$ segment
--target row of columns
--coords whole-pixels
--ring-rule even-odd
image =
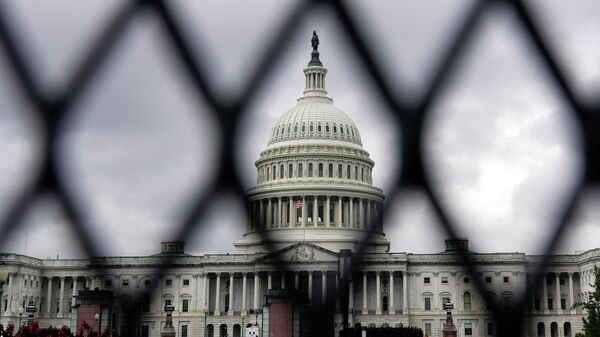
[[[570,310],[575,302],[574,297],[573,278],[574,272],[568,272],[568,301],[566,310]],[[558,273],[554,273],[555,279],[555,297],[554,295],[556,306],[554,307],[554,311],[560,309],[561,292],[560,289],[560,277],[561,273],[556,272]],[[542,280],[542,297],[541,310],[548,310],[548,294],[547,277],[552,274],[547,274]],[[536,308],[533,304],[531,308]]]
[[[223,273],[216,273],[215,283],[215,304],[213,314],[215,316],[221,316],[221,307],[220,284]],[[261,279],[259,274],[255,272],[254,277],[253,302],[253,309],[257,311],[260,307],[261,288],[260,290]],[[394,297],[394,272],[388,272],[389,282],[389,291],[388,314],[394,315],[396,312]],[[225,313],[229,316],[234,315],[234,273],[228,273],[229,284],[228,311]],[[381,272],[376,270],[376,315],[382,315]],[[242,298],[241,315],[247,315],[248,310],[247,297],[248,273],[242,273]],[[368,271],[362,272],[362,295],[363,301],[362,314],[368,314],[368,287],[367,278]],[[402,272],[402,280],[403,284],[402,289],[403,294],[402,299],[402,312],[408,313],[408,273]],[[309,302],[313,302],[314,288],[314,271],[307,271],[307,293]],[[327,271],[320,271],[321,283],[321,299],[327,298]],[[349,311],[354,310],[354,296],[353,287],[351,286],[347,295],[349,296]],[[294,289],[299,291],[300,281],[300,272],[296,271],[294,274]],[[267,278],[267,291],[273,288],[273,273],[268,271]],[[281,279],[280,284],[282,289],[286,289],[286,279],[284,274],[281,274]],[[205,287],[209,286],[210,280],[205,273]],[[337,276],[335,286],[337,292],[339,286]],[[208,307],[208,298],[205,299],[205,307]]]
[[[288,164],[280,164],[272,165],[268,164],[260,167],[258,171],[258,178],[257,183],[261,184],[272,181],[281,180],[285,180],[297,178],[328,178],[352,180],[370,184],[372,184],[372,169],[368,166],[364,165],[356,166],[323,162],[315,163],[299,163],[294,170],[295,165],[288,162]],[[354,137],[347,133],[348,138]],[[330,126],[324,126],[325,129]]]
[[[381,271],[375,271],[376,279],[376,310],[375,314],[380,315],[383,313],[381,287]],[[388,314],[394,315],[396,311],[394,299],[394,272],[388,272],[389,281]],[[363,271],[362,276],[362,289],[363,293],[362,295],[363,301],[362,314],[365,315],[369,314],[368,309],[368,282],[367,271]],[[402,272],[403,282],[402,311],[407,314],[408,311],[408,276],[407,272]],[[354,307],[350,306],[351,310]],[[350,298],[352,301],[352,296]]]
[[[362,198],[331,196],[320,196],[316,195],[310,196],[303,195],[285,197],[269,198],[251,201],[248,207],[248,231],[256,231],[265,229],[316,226],[321,225],[327,227],[342,227],[362,229],[367,229],[372,222],[375,230],[382,231],[382,218],[377,216],[382,209],[382,204],[377,201]],[[311,211],[309,215],[309,204]]]

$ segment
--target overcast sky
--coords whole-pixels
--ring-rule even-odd
[[[553,221],[581,173],[579,126],[542,66],[510,9],[498,6],[489,12],[442,96],[433,104],[424,150],[442,202],[459,226],[458,233],[469,238],[472,250],[484,252],[509,251],[539,253],[552,230]],[[174,56],[154,15],[146,12],[130,26],[119,47],[78,105],[63,139],[63,172],[104,255],[143,255],[157,253],[160,241],[170,237],[192,191],[205,188],[217,169],[216,124],[202,98],[197,96]],[[300,26],[297,34],[289,37],[292,43],[243,117],[241,131],[236,140],[239,171],[248,189],[256,180],[254,162],[266,145],[270,128],[302,93],[304,81],[302,71],[309,59],[311,30],[319,31],[321,59],[328,70],[327,88],[336,105],[350,116],[360,129],[364,147],[375,161],[374,184],[387,193],[398,170],[400,126],[396,125],[372,87],[331,12],[317,9]],[[472,1],[354,1],[350,3],[395,91],[409,101],[417,101],[428,85],[434,68]],[[195,50],[204,59],[214,87],[222,96],[240,91],[264,47],[295,2],[278,1],[206,1],[170,1]],[[120,5],[120,0],[79,1],[75,0],[46,1],[16,0],[2,2],[9,8],[22,47],[46,91],[61,88],[93,36]],[[596,18],[600,5],[591,1],[568,2],[542,0],[528,3],[535,8],[580,98],[595,98],[600,89],[600,23]],[[35,162],[39,133],[31,118],[31,111],[16,88],[4,55],[0,52],[0,211],[6,211],[7,202],[22,185]],[[24,224],[12,233],[3,233],[2,250],[42,257],[77,257],[83,254],[51,199],[43,198],[31,210]],[[399,198],[389,199],[394,210],[385,220],[385,230],[394,251],[428,253],[442,251],[444,236],[426,198],[418,191],[403,191]],[[189,253],[233,252],[233,242],[241,238],[245,227],[241,202],[228,195],[217,195],[203,225],[186,242]],[[588,190],[573,224],[561,244],[560,252],[571,252],[600,247],[598,192]]]

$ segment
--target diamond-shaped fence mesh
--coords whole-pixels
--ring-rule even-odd
[[[171,9],[168,1],[154,0],[126,1],[93,41],[82,62],[75,65],[73,75],[63,91],[53,95],[44,92],[22,50],[17,30],[9,24],[4,6],[0,2],[0,48],[6,56],[16,76],[17,84],[35,110],[36,117],[42,125],[43,143],[38,165],[0,219],[0,233],[9,233],[23,223],[24,214],[36,199],[48,193],[57,200],[67,216],[69,224],[89,256],[98,256],[100,242],[93,240],[72,192],[66,187],[65,176],[59,175],[60,159],[58,140],[64,129],[64,122],[73,112],[73,107],[90,88],[91,82],[104,68],[107,58],[119,47],[118,43],[135,17],[145,10],[153,11],[165,32],[179,64],[191,81],[195,93],[206,102],[218,123],[220,143],[217,175],[206,189],[194,196],[181,223],[172,226],[177,232],[175,238],[183,241],[202,221],[215,195],[225,192],[234,194],[243,200],[245,192],[235,165],[235,146],[241,117],[281,58],[300,22],[322,6],[329,7],[337,17],[342,32],[347,36],[370,83],[397,123],[402,126],[401,143],[398,147],[399,173],[388,193],[389,201],[406,189],[417,189],[425,192],[441,225],[440,231],[449,237],[457,238],[457,228],[434,189],[424,158],[423,148],[424,122],[430,114],[432,106],[482,22],[484,12],[494,10],[497,1],[478,1],[469,10],[449,47],[444,51],[422,98],[415,102],[405,101],[390,88],[390,74],[382,69],[372,46],[346,3],[342,1],[300,1],[290,13],[264,50],[239,94],[223,97],[216,94],[201,60],[202,54],[193,51]],[[560,62],[552,52],[535,16],[524,1],[506,1],[505,4],[513,8],[531,46],[542,61],[549,76],[572,109],[583,133],[584,175],[571,194],[567,197],[561,211],[550,228],[554,233],[545,245],[545,253],[537,266],[537,277],[530,282],[524,295],[507,311],[499,306],[493,308],[500,336],[519,336],[527,326],[527,300],[535,284],[540,284],[545,270],[562,234],[567,230],[583,187],[595,185],[600,177],[599,160],[600,138],[596,132],[600,124],[600,104],[586,104],[577,98]],[[151,289],[137,295],[127,309],[127,335],[136,335],[142,298],[157,289]],[[487,289],[478,275],[478,265],[471,254],[461,254],[462,265],[467,271],[481,294]],[[155,269],[156,276],[165,273],[170,263],[165,263]],[[316,327],[328,323],[316,318],[312,324]],[[380,216],[389,213],[389,202]],[[326,306],[315,312],[327,312],[330,308]],[[330,299],[324,303],[336,302],[335,294]],[[94,258],[90,268],[94,268]]]

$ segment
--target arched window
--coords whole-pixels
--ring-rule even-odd
[[[292,178],[293,176],[293,164],[289,164],[288,169],[288,178]]]
[[[318,165],[318,175],[319,177],[323,177],[323,165],[324,164],[320,163]]]
[[[212,324],[208,324],[207,327],[207,337],[214,337],[214,326]]]
[[[338,167],[338,178],[342,178],[343,169],[342,164],[339,164]]]
[[[327,123],[325,129],[327,134],[328,132],[329,134],[330,129],[329,131],[329,126]]]
[[[269,166],[268,168],[267,166],[266,171],[266,179],[268,182],[270,175]]]
[[[565,322],[564,325],[564,337],[572,337],[571,324],[570,322]]]
[[[305,124],[303,124],[302,127],[302,131],[304,134],[305,130]]]
[[[344,126],[340,126],[340,131],[343,136],[344,133]]]
[[[346,176],[347,179],[351,179],[351,169],[350,165],[347,165],[347,169]]]
[[[537,336],[540,337],[544,337],[545,335],[545,324],[542,322],[538,322],[537,327]]]
[[[334,123],[333,128],[333,130],[336,135],[337,133],[337,127]]]
[[[328,167],[328,177],[332,178],[333,176],[333,164],[330,163]]]
[[[303,165],[304,164],[300,163],[298,165],[298,172],[297,174],[299,178],[302,178],[303,176]]]
[[[465,292],[463,296],[464,311],[471,311],[471,309],[472,297],[470,292]]]
[[[280,165],[280,179],[283,179],[284,177],[284,165],[282,165],[284,164]]]
[[[364,168],[365,167],[361,167],[361,181],[365,182],[363,181],[365,181]]]
[[[313,165],[314,164],[310,163],[308,165],[308,177],[312,177],[313,175]]]
[[[297,132],[298,130],[298,126],[296,125],[298,124],[294,125],[294,132]]]
[[[277,176],[276,175],[276,166],[273,166],[272,169],[272,179],[275,180]]]
[[[355,176],[355,180],[358,180],[358,168],[356,165],[354,169]]]
[[[314,126],[312,122],[310,125],[310,132],[312,133],[314,129]]]
[[[322,130],[321,124],[319,123],[317,127],[317,131],[320,133]]]

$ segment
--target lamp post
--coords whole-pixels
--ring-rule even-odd
[[[21,326],[21,322],[22,316],[24,312],[24,308],[22,306],[18,308],[19,322],[19,326]]]
[[[349,285],[352,280],[352,251],[347,249],[342,249],[339,254],[338,267],[338,277],[340,286],[340,290],[339,298],[341,299],[342,311],[342,337],[348,337],[348,314],[349,308],[348,297],[349,290],[348,292]]]
[[[94,327],[98,329],[99,332],[99,320],[100,316],[98,312],[94,315],[95,322]]]

